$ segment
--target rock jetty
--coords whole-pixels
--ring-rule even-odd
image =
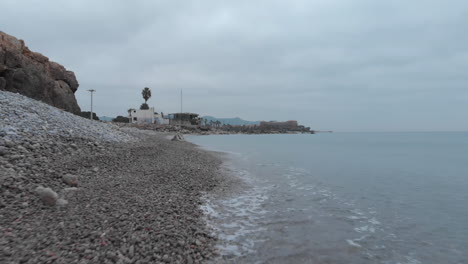
[[[173,142],[164,134],[116,126],[82,118],[21,95],[0,91],[0,234],[0,263],[204,263],[216,256],[215,245],[216,241],[206,224],[201,210],[202,194],[209,192],[224,181],[218,171],[220,160],[212,154],[200,150],[186,142]]]
[[[51,61],[45,56],[39,53],[31,51],[25,44],[24,41],[0,31],[0,90],[20,93],[24,95],[44,102],[61,109],[77,114],[81,111],[78,105],[74,94],[77,90],[79,85],[74,73],[65,69],[62,65]]]

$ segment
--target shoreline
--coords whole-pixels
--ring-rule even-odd
[[[225,176],[223,182],[203,197],[204,203],[202,207],[205,214],[206,222],[212,231],[213,236],[218,238],[215,245],[219,254],[209,263],[220,263],[224,264],[233,263],[253,263],[248,261],[248,256],[255,253],[253,242],[249,237],[250,234],[258,231],[260,227],[252,219],[256,217],[257,213],[246,215],[246,211],[253,210],[262,211],[261,206],[257,199],[263,199],[264,194],[254,182],[256,182],[255,177],[252,177],[252,171],[243,167],[239,153],[213,149],[197,143],[193,143],[190,138],[187,140],[196,146],[200,149],[212,153],[220,158],[222,162],[220,166]],[[238,238],[240,237],[246,238],[246,241]],[[194,137],[200,135],[190,135]]]

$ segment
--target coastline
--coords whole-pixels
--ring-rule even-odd
[[[154,131],[162,133],[177,133],[189,135],[258,135],[281,134],[314,134],[318,132],[323,133],[325,131],[292,131],[288,130],[282,131],[276,130],[272,130],[240,131],[234,131],[228,130],[221,128],[205,128],[193,126],[185,126],[181,127],[177,125],[169,125],[147,124],[117,123],[113,123],[116,125],[123,128],[136,128],[141,130]],[[331,131],[326,131],[326,133],[331,133]]]

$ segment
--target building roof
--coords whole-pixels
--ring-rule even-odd
[[[188,115],[198,115],[196,116],[200,115],[196,113],[185,112],[183,113],[170,113],[167,115],[181,115],[179,114]]]

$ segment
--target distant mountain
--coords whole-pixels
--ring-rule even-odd
[[[111,117],[105,116],[101,116],[98,118],[102,121],[110,122],[115,118]]]
[[[220,124],[233,125],[256,125],[260,124],[260,121],[247,121],[242,119],[238,117],[232,118],[218,118],[211,116],[203,116],[200,118],[207,119],[209,123],[209,121],[219,121],[222,123]]]

